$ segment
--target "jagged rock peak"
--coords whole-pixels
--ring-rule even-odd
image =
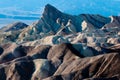
[[[61,11],[60,11],[53,6],[49,4],[45,5],[45,6],[43,14],[46,13],[52,13],[50,12],[54,13],[57,12],[61,13]]]
[[[45,17],[50,18],[55,18],[56,21],[56,18],[60,16],[62,13],[62,12],[57,9],[53,6],[49,4],[47,4],[44,9],[42,16],[42,17],[47,18]]]

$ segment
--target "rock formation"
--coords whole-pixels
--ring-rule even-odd
[[[1,29],[0,30],[1,31],[5,31],[6,32],[10,31],[14,31],[22,29],[27,27],[28,25],[24,23],[20,22],[14,22],[16,23],[10,24],[6,26]]]
[[[20,22],[14,23],[0,29],[0,80],[119,80],[120,78],[120,26],[120,17],[118,16],[104,17],[99,15],[93,14],[70,15],[56,9],[56,8],[49,4],[48,3],[45,7],[41,17],[40,20],[37,21],[30,25],[26,25],[26,24]]]

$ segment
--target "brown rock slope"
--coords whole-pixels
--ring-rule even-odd
[[[81,59],[71,60],[67,62],[62,63],[54,74],[55,75],[45,79],[43,80],[59,80],[57,79],[62,80],[80,80],[92,78],[93,79],[98,78],[110,78],[115,77],[119,79],[120,77],[120,65],[118,64],[120,61],[120,54],[116,53],[112,53],[110,54],[100,55],[98,56],[86,58]],[[103,79],[99,79],[101,80]]]
[[[109,48],[108,50],[111,50],[112,53],[106,54],[90,57],[84,57],[84,56],[80,54],[80,52],[75,49],[72,45],[73,44],[62,44],[58,45],[54,45],[52,46],[42,45],[37,47],[31,46],[17,46],[13,48],[13,52],[11,52],[13,59],[1,62],[0,67],[0,79],[3,80],[43,80],[84,80],[82,79],[91,80],[102,80],[106,79],[110,80],[115,79],[115,80],[120,79],[120,64],[119,66],[120,60],[120,56],[119,52],[120,48],[119,45],[114,46]],[[17,56],[13,55],[16,53],[20,55],[24,53],[20,51],[24,51],[25,49],[25,55],[15,57]],[[7,45],[6,45],[2,46],[5,48],[2,49],[7,49],[6,47],[12,47]],[[1,59],[3,57],[1,56],[0,56]],[[2,55],[4,54],[6,53],[2,53]],[[9,48],[8,52],[10,50]],[[42,54],[42,58],[41,56]],[[43,56],[44,54],[44,58]],[[21,49],[23,50],[20,50]]]
[[[44,10],[41,19],[29,26],[25,25],[27,24],[21,23],[11,24],[11,25],[1,29],[0,34],[0,80],[119,80],[120,78],[120,26],[120,17],[118,16],[105,17],[98,15],[88,14],[72,15],[66,14],[58,10],[54,7],[49,4],[47,4]]]

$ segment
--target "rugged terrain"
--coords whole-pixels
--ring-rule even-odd
[[[103,17],[103,16],[95,14],[90,14],[70,15],[62,12],[58,10],[54,7],[49,4],[47,4],[44,9],[42,15],[39,20],[30,25],[25,24],[21,22],[17,22],[6,26],[1,29],[0,30],[0,80],[119,80],[120,78],[120,63],[119,65],[120,59],[120,17],[118,16]]]

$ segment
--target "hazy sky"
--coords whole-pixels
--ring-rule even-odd
[[[20,13],[22,14],[26,14],[24,15],[31,14],[35,14],[37,16],[41,13],[45,5],[48,4],[48,3],[53,5],[64,12],[72,14],[88,13],[98,14],[107,15],[105,16],[114,15],[119,15],[120,13],[120,0],[0,0],[0,13],[2,13],[12,15],[12,14],[15,15],[15,13],[15,11],[18,11],[19,13],[16,13],[20,15]]]
[[[26,23],[29,24],[37,20],[36,18],[40,18],[40,17],[45,5],[49,3],[50,4],[54,6],[63,12],[75,15],[84,13],[87,14],[87,13],[92,14],[98,14],[106,16],[116,15],[120,15],[120,0],[0,0],[0,27],[3,27],[1,26],[6,25],[17,21],[21,21]],[[29,18],[24,18],[25,19],[27,20],[23,20],[23,16],[24,17],[32,17],[31,21]],[[22,17],[19,19],[13,18],[16,17]],[[9,16],[11,17],[8,17]]]

